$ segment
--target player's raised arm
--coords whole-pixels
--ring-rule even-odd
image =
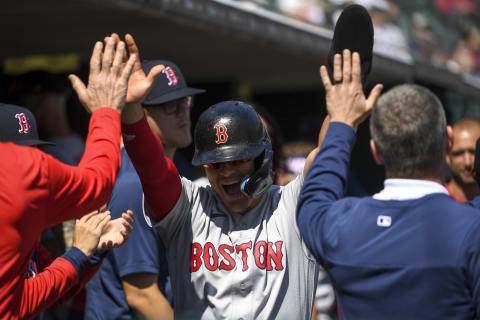
[[[85,152],[78,166],[74,167],[65,165],[49,156],[41,154],[41,162],[47,167],[50,194],[48,207],[52,208],[49,212],[49,225],[53,225],[68,219],[76,218],[106,202],[112,190],[120,160],[119,150],[120,114],[125,105],[128,81],[136,58],[133,54],[129,60],[122,64],[122,57],[125,51],[125,42],[115,43],[114,39],[108,38],[104,48],[101,42],[96,43],[91,57],[88,84],[84,84],[77,76],[73,75],[68,76],[80,100],[88,112],[92,113],[86,145]]]
[[[161,65],[156,66],[146,75],[142,69],[140,59],[136,60],[128,86],[127,105],[122,114],[122,131],[124,144],[128,154],[141,180],[146,202],[153,216],[158,219],[162,218],[172,209],[179,197],[181,192],[180,177],[174,163],[165,156],[162,144],[159,138],[150,128],[141,104],[152,88],[155,79],[165,67]],[[133,37],[127,33],[125,38],[130,54],[140,55]],[[118,35],[113,36],[118,39]]]
[[[342,69],[342,83],[331,84],[325,65],[321,67],[321,73],[322,81],[326,91],[326,102],[330,123],[322,149],[313,162],[300,194],[297,210],[297,222],[301,233],[312,252],[318,258],[322,257],[322,250],[316,236],[322,222],[320,218],[328,209],[333,201],[340,199],[344,193],[351,150],[352,150],[356,139],[355,133],[359,125],[370,113],[383,87],[380,83],[374,87],[367,99],[364,95],[362,88],[360,70],[360,57],[358,53],[351,54],[349,50],[343,50],[343,66],[336,64],[334,73]],[[340,59],[340,55],[336,55],[335,60]]]

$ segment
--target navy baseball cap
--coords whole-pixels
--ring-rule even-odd
[[[39,139],[37,127],[35,118],[31,112],[27,109],[16,105],[0,103],[0,142],[12,142],[18,145],[30,146],[47,145],[54,145],[56,144],[45,141]]]
[[[161,64],[165,66],[165,69],[156,78],[153,87],[151,91],[143,103],[145,106],[162,104],[168,102],[178,99],[206,92],[205,90],[188,87],[179,67],[170,61],[164,60],[146,60],[142,62],[142,68],[147,75],[153,67]]]

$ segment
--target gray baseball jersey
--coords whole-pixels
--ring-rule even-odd
[[[310,319],[319,270],[319,266],[301,239],[296,222],[296,204],[303,181],[303,174],[284,187],[272,186],[265,193],[261,201],[255,208],[243,215],[228,213],[223,204],[211,187],[200,187],[182,177],[182,191],[179,199],[170,213],[155,225],[167,248],[167,255],[173,290],[175,315],[176,319]],[[147,223],[151,220],[146,215]]]

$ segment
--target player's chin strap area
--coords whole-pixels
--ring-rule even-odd
[[[476,143],[475,159],[474,162],[473,176],[479,186],[480,186],[480,138],[479,138]]]
[[[249,176],[244,179],[241,185],[241,190],[243,194],[250,198],[257,198],[263,194],[274,182],[274,173],[272,168],[273,152],[270,148],[266,148],[263,156],[263,160],[259,168]]]

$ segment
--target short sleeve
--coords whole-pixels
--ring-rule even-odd
[[[134,212],[134,227],[127,242],[123,245],[112,250],[112,255],[117,265],[120,277],[135,273],[149,273],[160,274],[165,258],[164,248],[160,238],[156,233],[154,229],[148,226],[144,218],[143,201],[143,195],[140,181],[137,175],[133,173],[128,173],[120,177],[115,187],[110,201],[108,207],[112,215],[112,219],[120,217],[122,213],[129,209]]]

